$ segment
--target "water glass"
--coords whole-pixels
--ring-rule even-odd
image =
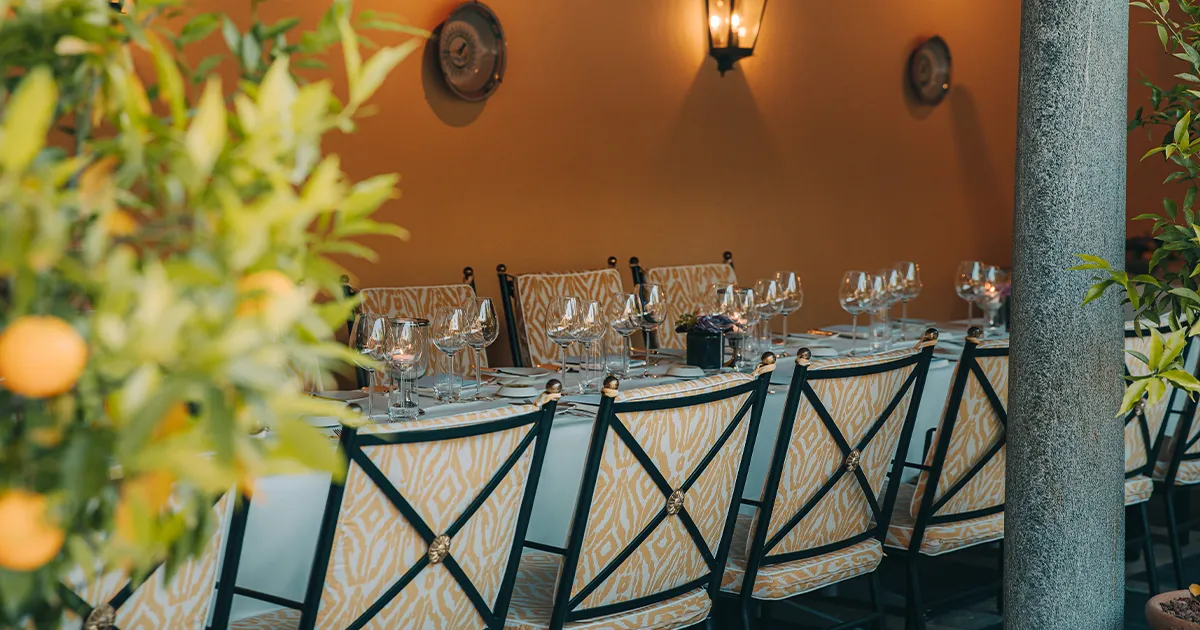
[[[968,326],[973,323],[973,305],[976,300],[976,293],[983,281],[984,262],[976,261],[963,261],[957,266],[955,281],[955,291],[959,298],[967,301],[968,309],[967,322]]]
[[[435,381],[435,392],[439,402],[457,402],[460,396],[459,389],[459,379],[455,356],[466,347],[467,316],[464,309],[456,307],[444,307],[437,310],[433,322],[431,336],[433,345],[450,359],[448,373],[438,375]]]
[[[639,284],[635,291],[639,298],[640,324],[644,337],[646,356],[646,362],[643,368],[643,378],[649,377],[651,345],[650,341],[651,335],[667,318],[667,306],[666,297],[662,287],[656,284]]]
[[[902,261],[897,263],[893,266],[900,276],[900,285],[897,293],[902,304],[901,333],[901,340],[906,342],[908,321],[907,314],[907,303],[919,295],[923,286],[920,275],[919,265],[913,262]]]
[[[794,272],[786,271],[780,271],[775,274],[775,280],[779,287],[781,303],[780,311],[783,316],[782,334],[786,344],[788,336],[788,317],[801,308],[804,296],[800,276]]]
[[[476,401],[488,401],[493,399],[482,395],[482,380],[481,367],[484,349],[494,343],[497,338],[499,330],[497,316],[493,303],[490,298],[475,297],[467,300],[462,307],[465,312],[467,324],[464,333],[465,343],[475,352],[475,379],[477,384],[474,396],[469,400]]]
[[[382,349],[385,337],[387,320],[383,316],[369,313],[358,313],[355,317],[349,337],[348,345],[351,350],[367,359],[382,360],[384,355]],[[368,372],[368,390],[367,413],[368,417],[374,413],[373,400],[377,381],[374,363],[366,361],[357,364],[359,368]]]
[[[552,302],[546,329],[546,333],[550,340],[561,348],[561,379],[563,383],[563,390],[567,389],[566,381],[567,375],[567,348],[578,339],[580,329],[581,309],[581,300],[573,296],[559,296]]]
[[[607,313],[608,326],[622,337],[621,347],[619,356],[614,352],[609,355],[605,363],[606,371],[624,378],[629,376],[632,351],[631,342],[631,335],[641,329],[641,306],[640,299],[637,293],[615,293],[611,299]]]
[[[415,382],[424,372],[428,364],[429,329],[430,325],[428,320],[419,318],[391,318],[388,322],[384,351],[388,374],[393,379],[393,387],[389,389],[388,404],[388,415],[391,420],[399,420],[417,418],[423,412],[414,398]]]
[[[839,289],[839,304],[846,312],[852,316],[852,334],[853,344],[849,354],[853,355],[858,353],[858,337],[857,330],[858,315],[867,310],[871,295],[869,282],[870,276],[866,272],[858,271],[846,271],[843,276]]]

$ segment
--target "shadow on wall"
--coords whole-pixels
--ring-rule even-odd
[[[476,120],[482,113],[486,102],[468,102],[458,97],[447,87],[443,78],[440,66],[438,42],[442,27],[440,24],[433,32],[434,36],[429,39],[424,47],[421,73],[424,96],[430,108],[441,121],[452,127],[466,127]]]
[[[970,200],[970,208],[954,209],[968,215],[969,220],[974,222],[973,234],[986,234],[994,228],[993,218],[1010,213],[1012,209],[1003,207],[1008,195],[1002,188],[983,133],[983,124],[970,88],[958,84],[952,88],[943,104],[949,107],[955,149],[962,174],[964,187]],[[988,252],[988,255],[1001,258],[1002,252]]]

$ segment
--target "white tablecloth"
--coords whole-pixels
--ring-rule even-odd
[[[238,577],[238,586],[301,601],[312,562],[330,479],[328,475],[312,474],[262,478],[252,502]],[[534,541],[564,547],[581,481],[594,419],[562,413],[555,417],[527,537]],[[795,369],[794,358],[780,358],[763,411],[744,495],[757,499],[761,493],[781,421],[788,385]],[[938,425],[953,373],[952,362],[935,358],[927,379],[907,459],[920,462],[926,431]],[[506,404],[507,400],[492,402],[428,407],[426,417],[435,417]],[[233,620],[278,608],[273,605],[238,597],[234,603]],[[798,339],[789,346],[790,351],[805,343],[822,344],[845,350],[851,342],[840,339],[806,342]],[[663,381],[631,379],[622,383],[623,390],[651,385]]]

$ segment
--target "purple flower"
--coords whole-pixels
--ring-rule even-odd
[[[696,323],[693,329],[699,332],[712,333],[720,333],[731,328],[733,324],[731,319],[723,315],[706,315],[697,318]]]

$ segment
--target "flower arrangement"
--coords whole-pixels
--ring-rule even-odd
[[[693,313],[685,313],[677,319],[674,330],[678,333],[685,333],[696,332],[712,334],[719,334],[733,327],[733,320],[723,315],[704,315],[698,316]]]

